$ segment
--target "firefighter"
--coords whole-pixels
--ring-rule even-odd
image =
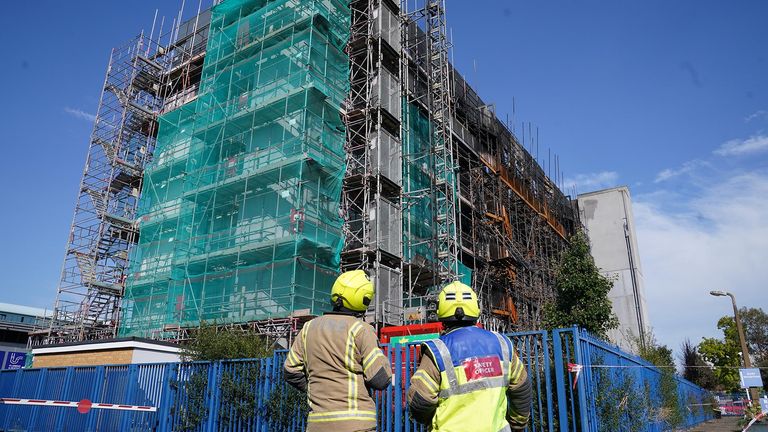
[[[390,363],[379,347],[374,329],[361,319],[374,296],[374,286],[363,269],[342,273],[333,284],[331,295],[333,311],[310,321],[305,324],[291,347],[284,365],[286,382],[299,390],[306,392],[310,410],[307,423],[307,432],[333,431],[338,432],[376,431],[376,407],[368,390],[383,390],[390,384],[392,376]]]
[[[446,329],[439,339],[429,341],[422,345],[420,364],[412,378],[407,397],[412,417],[418,422],[431,425],[431,431],[451,432],[464,431],[489,432],[523,430],[528,422],[531,405],[531,385],[524,365],[516,354],[511,341],[505,336],[475,326],[480,314],[480,309],[476,293],[468,286],[458,281],[444,286],[439,295],[437,316]]]

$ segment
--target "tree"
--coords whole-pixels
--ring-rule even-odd
[[[768,356],[768,315],[760,308],[748,308],[744,307],[739,310],[740,317],[744,328],[745,336],[751,355],[758,359]]]
[[[246,331],[221,328],[215,324],[202,323],[194,333],[194,339],[186,346],[182,348],[182,358],[186,361],[210,361],[240,359],[253,359],[269,357],[273,354],[274,346],[270,339],[251,330]],[[218,420],[221,425],[230,426],[249,423],[257,413],[258,402],[254,391],[265,378],[257,362],[231,362],[221,373],[220,380],[216,383],[220,389],[220,398],[229,409],[219,409]],[[180,430],[185,431],[197,430],[208,414],[208,401],[211,396],[208,392],[208,369],[193,370],[187,380],[176,382],[176,386],[184,386],[187,397],[186,404],[179,407],[180,417]],[[305,395],[285,384],[273,386],[266,404],[266,413],[273,431],[286,429],[295,416],[305,416],[308,408]]]
[[[699,352],[704,360],[708,362],[714,366],[714,374],[716,382],[716,389],[721,390],[737,390],[739,382],[738,369],[741,363],[740,356],[740,346],[738,336],[738,332],[733,317],[721,317],[718,323],[718,328],[723,331],[724,337],[722,340],[714,338],[704,338],[699,345]]]
[[[577,325],[602,338],[607,338],[607,331],[618,327],[618,319],[612,311],[612,306],[608,294],[613,285],[612,281],[601,274],[595,263],[590,251],[588,242],[584,233],[578,232],[570,238],[570,243],[568,248],[562,256],[556,272],[556,300],[545,307],[544,316],[544,325],[548,328],[557,328]]]
[[[768,315],[760,308],[750,308],[742,307],[739,312],[744,328],[746,341],[748,345],[750,353],[753,359],[753,366],[760,368],[762,378],[765,390],[768,390],[768,358]]]
[[[182,358],[186,361],[209,361],[247,358],[261,358],[271,356],[274,348],[271,343],[266,337],[251,330],[246,331],[221,329],[215,324],[202,323],[199,328],[195,330],[194,339],[187,345],[182,348]]]
[[[692,343],[688,338],[681,345],[681,353],[680,360],[683,366],[683,377],[688,380],[706,389],[713,390],[716,384],[712,369],[705,362],[699,352],[698,347]]]

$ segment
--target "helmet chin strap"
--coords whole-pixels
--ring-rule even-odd
[[[355,311],[345,307],[343,304],[343,300],[348,300],[343,296],[337,293],[336,300],[333,304],[333,308],[334,312],[341,312],[347,314],[353,315],[359,318],[363,317],[367,311]]]

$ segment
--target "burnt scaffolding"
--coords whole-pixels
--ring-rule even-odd
[[[121,335],[185,341],[204,320],[228,328],[251,329],[288,342],[304,321],[329,309],[328,293],[338,271],[361,268],[370,271],[378,289],[369,320],[379,326],[422,322],[434,319],[435,295],[444,283],[458,279],[473,286],[480,294],[486,327],[503,330],[535,328],[543,306],[554,298],[554,268],[579,221],[571,203],[508,128],[450,64],[444,0],[226,0],[173,29],[162,45],[142,38],[113,53],[90,146],[57,299],[54,324],[33,339],[38,342],[65,342]]]
[[[345,107],[347,171],[344,184],[342,206],[347,240],[342,258],[342,268],[368,268],[377,285],[377,297],[371,319],[379,325],[413,323],[434,319],[435,295],[443,283],[458,279],[474,286],[479,293],[484,311],[483,322],[495,329],[531,329],[539,323],[543,305],[554,299],[554,274],[557,261],[578,221],[570,200],[550,180],[532,156],[448,62],[450,43],[446,35],[444,1],[405,0],[398,4],[384,0],[363,0],[351,3],[351,34],[347,49],[350,56],[350,96]]]

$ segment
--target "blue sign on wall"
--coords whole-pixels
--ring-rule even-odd
[[[764,396],[764,397],[760,399],[760,404],[762,412],[763,413],[768,415],[768,397]]]
[[[24,367],[26,362],[26,352],[9,352],[3,365],[3,369],[20,369]]]
[[[759,368],[741,368],[739,372],[741,380],[741,388],[759,387],[763,386]]]

